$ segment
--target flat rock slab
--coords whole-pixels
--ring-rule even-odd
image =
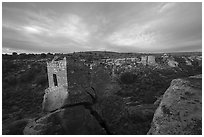
[[[90,112],[88,109],[87,109],[82,105],[76,105],[78,106],[74,106],[58,110],[54,112],[48,114],[36,120],[31,121],[25,128],[23,132],[26,135],[64,135],[62,134],[71,135],[93,135],[98,134],[103,135],[101,134],[106,134],[105,130],[103,129],[95,118]]]

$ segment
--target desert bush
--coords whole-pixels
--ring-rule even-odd
[[[145,92],[144,101],[145,104],[151,104],[155,102],[156,100],[156,96],[155,98],[156,91],[154,90],[150,90]]]
[[[29,82],[34,79],[36,73],[33,69],[29,69],[31,70],[28,70],[25,72],[20,76],[20,80],[21,82],[25,82],[25,83]]]
[[[19,55],[15,52],[12,53],[13,56],[17,55]]]
[[[137,75],[132,73],[133,72],[127,72],[123,73],[120,77],[121,82],[125,84],[133,84],[137,79]]]
[[[28,57],[26,53],[22,53],[18,55],[18,59],[27,59],[27,57]]]
[[[17,81],[16,77],[12,75],[13,76],[10,76],[6,77],[3,81],[3,83],[9,85],[7,84],[12,85],[16,85]]]
[[[138,98],[141,102],[148,104],[154,103],[155,100],[156,102],[156,96],[160,96],[159,95],[164,93],[167,88],[168,88],[171,81],[165,77],[162,76],[160,71],[152,70],[151,68],[147,67],[142,69],[135,71],[137,72],[126,72],[122,74],[121,73],[120,79],[121,83],[121,87],[122,89],[117,92],[117,95],[122,96],[134,96]],[[164,72],[162,71],[162,73],[166,73]]]
[[[8,60],[2,62],[2,73],[5,74],[9,72],[16,71],[19,67],[19,65],[17,64],[15,64],[11,61],[6,61]]]
[[[45,74],[39,74],[36,78],[35,83],[39,85],[46,86],[48,85],[48,79],[47,74],[43,73]]]
[[[46,58],[46,54],[45,53],[41,53],[40,57],[41,55],[41,58]]]
[[[37,76],[43,74],[41,73],[45,73],[45,69],[43,65],[36,63],[32,64],[31,63],[31,68],[27,70],[23,73],[21,74],[20,79],[21,82],[26,82],[24,83],[30,82],[36,78]],[[43,80],[43,78],[39,78],[42,80],[41,83]]]

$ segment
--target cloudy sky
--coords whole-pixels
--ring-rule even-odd
[[[33,53],[50,52],[57,52],[68,53],[76,51],[92,51],[101,50],[123,52],[160,52],[195,51],[201,51],[202,47],[202,3],[141,3],[135,2],[133,3],[3,3],[2,12],[2,53],[21,52]]]

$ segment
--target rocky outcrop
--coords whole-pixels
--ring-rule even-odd
[[[164,94],[160,104],[155,113],[153,118],[152,125],[148,133],[149,135],[153,134],[154,135],[162,135],[160,134],[167,135],[174,135],[172,134],[183,135],[202,134],[202,75],[198,75],[200,76],[195,76],[183,79],[176,79],[172,81],[170,86],[166,91]]]
[[[78,135],[87,135],[102,134],[106,134],[105,130],[101,127],[97,120],[91,115],[89,110],[87,109],[82,105],[76,105],[78,106],[74,106],[67,108],[61,109],[54,112],[48,114],[36,120],[34,120],[27,125],[24,130],[24,134],[27,135],[61,135],[66,134],[73,135],[77,134]]]
[[[57,110],[59,111],[56,111],[52,113],[50,113],[40,118],[35,120],[34,118],[31,122],[28,123],[28,124],[24,129],[23,131],[24,135],[47,135],[62,134],[63,132],[63,131],[60,125],[58,115],[62,110]]]
[[[15,121],[10,124],[8,124],[5,128],[3,125],[2,130],[2,134],[5,135],[23,135],[23,131],[25,127],[31,120],[32,119],[20,119],[22,120],[17,120]]]
[[[66,134],[73,135],[75,134],[82,135],[102,134],[106,134],[106,133],[105,129],[101,126],[98,120],[93,113],[93,111],[90,106],[93,102],[92,96],[94,96],[92,90],[90,89],[75,89],[75,92],[70,93],[68,98],[62,107],[59,108],[52,112],[48,112],[48,114],[38,119],[31,122],[26,126],[24,130],[24,134],[29,135],[45,135],[62,134]],[[49,105],[49,102],[46,102],[47,106]]]

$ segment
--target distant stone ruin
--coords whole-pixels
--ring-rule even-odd
[[[142,56],[141,58],[141,62],[143,65],[147,65],[147,59],[148,61],[147,56]]]
[[[150,55],[148,56],[142,56],[141,59],[141,63],[146,66],[147,65],[153,66],[156,65],[155,56]]]
[[[148,64],[149,65],[155,65],[156,64],[155,57],[156,56],[148,56],[148,62],[147,60]]]

